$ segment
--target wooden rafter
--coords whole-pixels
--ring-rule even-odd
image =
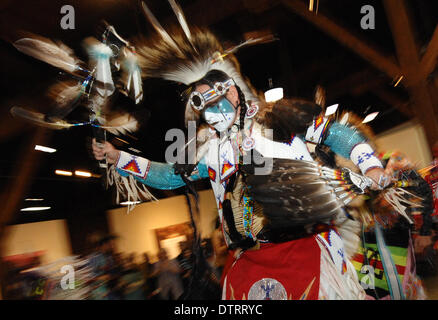
[[[417,116],[423,124],[429,144],[432,146],[438,137],[438,121],[434,113],[435,109],[432,100],[427,81],[426,76],[420,72],[421,68],[417,46],[414,35],[413,27],[406,5],[405,0],[384,0],[384,4],[388,19],[389,24],[392,32],[396,48],[398,58],[405,77],[403,82],[408,88],[413,105]]]
[[[428,77],[433,71],[436,67],[438,59],[438,24],[434,31],[433,35],[423,56],[421,60],[421,76],[424,77]]]
[[[370,63],[375,67],[388,75],[392,79],[398,78],[402,74],[400,69],[393,57],[389,57],[383,54],[378,50],[338,24],[320,12],[316,16],[316,14],[308,10],[308,6],[303,2],[299,0],[282,0],[283,5],[291,11],[300,16],[317,27],[322,31],[326,33],[342,44],[350,49]]]
[[[364,69],[364,70],[354,73],[345,78],[340,81],[330,85],[327,89],[327,99],[334,102],[338,97],[347,93],[358,96],[369,91],[378,97],[387,104],[395,108],[408,117],[411,118],[415,116],[413,110],[409,108],[410,103],[397,95],[384,88],[385,84],[388,84],[388,79],[377,75],[369,69]]]
[[[410,102],[400,98],[399,96],[387,90],[380,88],[375,88],[370,90],[383,101],[389,105],[390,105],[397,109],[402,113],[408,117],[412,118],[416,115],[410,107]]]
[[[384,3],[390,27],[392,32],[399,62],[403,72],[404,78],[403,82],[410,84],[418,82],[419,75],[419,60],[418,47],[416,43],[410,18],[405,5],[404,0],[384,0]]]
[[[357,87],[363,84],[374,86],[377,77],[375,73],[370,70],[370,68],[366,68],[366,69],[350,74],[341,80],[331,84],[327,88],[327,99],[332,100],[338,98],[338,97],[353,91]]]
[[[211,5],[207,5],[205,0],[198,0],[189,5],[183,9],[186,17],[189,22],[194,25],[201,26],[205,26],[212,25],[226,18],[244,10],[245,8],[245,0],[235,0],[231,1],[227,0],[217,0]],[[175,22],[175,16],[171,16],[164,20],[167,22],[163,25],[167,25]]]

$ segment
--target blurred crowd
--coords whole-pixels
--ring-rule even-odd
[[[3,261],[4,282],[1,289],[3,299],[22,300],[68,299],[73,300],[83,299],[94,300],[172,300],[185,299],[212,300],[221,299],[221,290],[220,281],[224,268],[228,253],[218,219],[211,237],[196,243],[191,239],[179,243],[179,254],[174,258],[169,258],[169,253],[161,247],[153,264],[148,253],[143,253],[141,257],[134,253],[122,253],[115,250],[115,236],[100,237],[91,241],[91,249],[85,255],[68,257],[47,265],[42,265],[40,256],[36,256],[25,262]],[[438,142],[433,149],[434,160],[431,165],[421,170],[421,174],[429,185],[433,194],[434,206],[428,235],[423,235],[418,232],[424,224],[421,215],[414,215],[415,226],[403,228],[393,227],[385,230],[386,240],[395,239],[397,243],[401,241],[406,230],[413,230],[413,246],[415,257],[417,274],[422,278],[438,275]],[[69,269],[62,269],[66,266],[71,266],[70,271],[74,271],[74,275],[69,274]]]
[[[115,236],[109,236],[102,238],[95,243],[94,250],[87,255],[71,257],[67,257],[49,265],[42,265],[39,256],[24,265],[18,266],[12,263],[5,263],[7,275],[7,280],[2,289],[3,298],[11,300],[58,300],[63,299],[112,300],[175,300],[187,298],[194,299],[221,299],[220,280],[227,251],[220,233],[213,233],[212,238],[203,239],[199,249],[193,252],[193,242],[187,241],[179,243],[180,254],[176,258],[170,259],[167,250],[163,248],[158,251],[156,263],[152,263],[148,254],[144,253],[140,258],[134,253],[129,254],[116,252],[114,244]],[[68,270],[61,269],[67,265],[72,266],[74,276],[68,274]]]

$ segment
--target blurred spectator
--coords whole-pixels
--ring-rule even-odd
[[[144,280],[141,270],[135,262],[135,254],[133,253],[126,258],[123,268],[121,280],[123,291],[123,298],[126,300],[144,300],[145,298],[143,287]]]
[[[214,264],[218,271],[221,276],[222,274],[228,254],[228,250],[223,235],[221,228],[221,224],[218,216],[216,221],[215,228],[212,234],[211,239],[211,243],[213,248],[214,258]]]
[[[185,292],[187,290],[190,284],[190,278],[193,268],[194,261],[193,258],[192,252],[189,248],[185,247],[184,248],[181,253],[178,257],[180,257],[179,261],[179,265],[182,271],[181,275],[184,289]]]
[[[199,248],[193,248],[194,252],[187,250],[185,252],[186,259],[190,262],[188,265],[190,269],[189,277],[187,279],[187,285],[185,288],[184,299],[195,300],[215,300],[220,299],[221,295],[220,282],[218,275],[219,274],[214,265],[214,257],[213,250],[210,239],[205,239],[201,241]],[[190,258],[188,260],[189,254]]]
[[[430,186],[432,190],[434,203],[434,211],[432,215],[435,223],[438,223],[438,142],[436,142],[432,148],[433,160],[430,166],[426,167],[427,168],[422,169],[423,176]]]
[[[156,275],[154,275],[154,265],[150,261],[149,255],[146,253],[143,254],[144,261],[142,265],[143,281],[143,289],[145,298],[149,300],[157,300],[159,299],[159,295],[158,280]]]
[[[436,275],[438,268],[438,194],[438,142],[436,142],[432,148],[433,160],[430,166],[427,167],[420,170],[420,172],[431,188],[433,200],[432,227],[432,239],[415,239],[415,246],[417,257],[418,273],[423,276],[429,276]],[[421,224],[423,220],[417,221],[416,219],[416,224]]]
[[[96,277],[104,276],[112,272],[116,266],[116,260],[119,256],[114,253],[114,245],[113,241],[115,237],[113,236],[108,236],[101,239],[97,244],[96,251],[91,254],[90,260],[90,264]]]
[[[7,264],[8,269],[7,272],[6,282],[4,295],[4,299],[9,300],[40,300],[44,298],[45,292],[45,288],[47,280],[37,269],[41,264],[39,257],[34,257],[31,261],[23,265],[14,265],[14,263]]]
[[[6,267],[6,273],[4,290],[3,295],[4,300],[20,300],[24,299],[27,293],[28,289],[24,280],[21,274],[21,268],[15,267],[12,263],[8,264],[5,263]]]
[[[157,275],[158,281],[158,286],[160,290],[160,298],[163,300],[177,300],[183,293],[183,286],[181,276],[181,269],[176,259],[169,259],[166,250],[162,248],[159,252],[158,256],[159,260],[155,265],[153,275]]]
[[[119,282],[119,280],[121,269],[119,255],[114,254],[114,240],[116,237],[111,235],[102,238],[97,244],[96,251],[89,257],[89,264],[93,271],[95,278],[92,284],[93,284],[94,288],[89,299],[99,300],[103,299],[114,300],[118,300],[123,298]]]
[[[221,277],[222,269],[216,265],[216,258],[214,250],[212,243],[212,239],[206,237],[201,244],[204,258],[206,259],[205,286],[204,294],[203,295],[203,299],[212,300],[221,299],[221,294],[220,279]]]
[[[180,240],[179,245],[180,252],[176,258],[177,262],[181,264],[181,263],[184,258],[184,252],[186,249],[190,249],[190,246],[187,241],[181,241]]]
[[[215,279],[218,284],[221,277],[221,271],[222,271],[216,264],[216,259],[211,239],[207,238],[202,241],[202,246],[204,257],[205,257],[210,269],[212,273],[212,279]]]

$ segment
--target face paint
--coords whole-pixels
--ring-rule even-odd
[[[231,126],[234,120],[236,115],[236,111],[234,107],[228,99],[224,98],[219,101],[210,107],[206,107],[202,114],[203,114],[204,120],[210,125],[215,128],[218,132],[222,132]]]

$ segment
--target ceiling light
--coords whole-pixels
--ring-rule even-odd
[[[26,198],[25,201],[42,201],[45,199],[37,198]]]
[[[308,10],[312,12],[318,13],[319,1],[320,0],[316,0],[316,10],[315,7],[315,0],[310,0],[309,3],[309,5]]]
[[[375,119],[376,117],[379,113],[380,112],[374,112],[372,113],[367,115],[363,121],[361,122],[363,123],[367,123]]]
[[[75,172],[76,177],[77,176],[83,177],[87,177],[87,178],[92,176],[93,175],[89,172],[77,170]]]
[[[133,205],[141,203],[141,201],[124,201],[126,202],[121,202],[120,205]]]
[[[283,98],[283,88],[279,87],[280,88],[275,88],[268,90],[264,93],[266,102],[274,102],[279,100]]]
[[[118,137],[116,137],[114,138],[126,144],[128,144],[130,143]]]
[[[398,80],[394,85],[394,87],[397,87],[398,85],[404,77],[405,76],[400,76]]]
[[[57,151],[56,149],[51,148],[39,145],[35,145],[35,150],[51,153],[53,153]]]
[[[337,110],[339,105],[337,104],[333,104],[335,105],[332,105],[326,108],[325,116],[328,116],[335,113]]]
[[[60,170],[56,170],[55,172],[57,175],[72,176],[73,173],[69,171]]]
[[[50,207],[29,207],[21,209],[21,211],[37,211],[48,210],[52,208]]]

